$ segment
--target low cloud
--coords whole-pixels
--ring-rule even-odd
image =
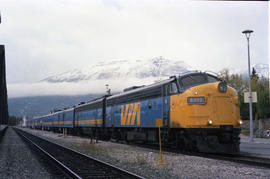
[[[109,88],[110,88],[112,93],[118,93],[129,87],[134,86],[146,85],[154,83],[158,79],[152,78],[147,78],[142,80],[137,78],[132,79],[128,79],[122,78],[124,79],[110,80],[111,81],[105,80],[94,80],[90,82],[88,81],[73,83],[61,82],[63,83],[51,83],[47,82],[31,83],[22,83],[8,84],[7,89],[8,87],[8,97],[10,98],[26,96],[35,96],[56,95],[70,95],[93,94],[106,94],[106,84],[109,84]]]
[[[0,42],[6,45],[7,73],[7,81],[12,87],[12,83],[28,83],[42,79],[53,74],[61,73],[72,68],[80,68],[98,61],[109,61],[113,59],[145,59],[157,56],[164,56],[171,59],[184,59],[193,67],[200,70],[215,69],[221,70],[224,66],[240,68],[245,67],[247,61],[246,40],[241,31],[250,28],[254,30],[251,39],[251,55],[252,63],[266,63],[268,56],[268,2],[231,2],[173,1],[160,0],[156,1],[90,0],[92,1],[74,0],[65,1],[45,0],[1,0],[2,23],[0,30]]]

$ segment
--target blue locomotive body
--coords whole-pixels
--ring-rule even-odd
[[[130,103],[123,103],[112,105],[106,107],[106,121],[105,123],[106,127],[117,127],[122,128],[120,127],[128,128],[133,127],[148,128],[152,128],[156,127],[156,125],[155,120],[159,118],[163,118],[163,111],[166,111],[166,109],[169,109],[169,99],[168,97],[162,98],[164,97],[157,97],[159,98],[155,98],[148,100],[137,100]],[[164,101],[168,101],[166,105]],[[169,111],[168,110],[168,115],[169,115]],[[169,120],[169,116],[168,117]]]
[[[59,111],[44,116],[36,117],[30,122],[35,128],[52,130],[57,131],[67,129],[71,130],[74,133],[96,134],[102,130],[103,138],[111,138],[111,136],[120,136],[124,129],[126,134],[130,140],[135,140],[139,130],[148,129],[157,129],[156,120],[162,118],[164,126],[169,126],[170,121],[170,96],[167,94],[169,89],[162,87],[166,84],[170,83],[174,79],[169,79],[162,82],[145,87],[124,92],[116,95],[103,97],[83,104],[78,105],[72,108]]]

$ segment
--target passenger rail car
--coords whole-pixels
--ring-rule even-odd
[[[130,141],[137,141],[154,144],[158,142],[158,127],[155,122],[161,119],[163,123],[161,130],[162,141],[163,145],[175,147],[181,149],[205,152],[235,153],[239,152],[240,139],[239,138],[241,122],[237,92],[223,81],[215,76],[208,73],[198,72],[192,72],[176,77],[174,76],[168,79],[148,86],[134,87],[126,89],[123,93],[110,96],[105,96],[100,98],[72,108],[36,118],[30,121],[29,125],[38,128],[44,127],[51,130],[69,128],[69,131],[86,134],[104,139],[110,139]]]

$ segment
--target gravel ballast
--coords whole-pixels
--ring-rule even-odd
[[[97,143],[90,143],[90,139],[74,136],[63,136],[62,134],[45,131],[27,129],[23,129],[31,133],[49,140],[71,148],[79,151],[88,155],[90,155],[99,159],[147,178],[220,178],[270,178],[270,170],[265,168],[257,167],[226,161],[217,160],[185,155],[166,152],[163,153],[163,158],[166,165],[158,165],[159,156],[158,151],[153,150],[136,146],[104,141],[100,141]]]
[[[24,142],[15,132],[10,126],[6,131],[0,142],[0,178],[51,178],[54,176],[50,174],[49,174],[44,166],[39,162],[37,158],[29,148]]]

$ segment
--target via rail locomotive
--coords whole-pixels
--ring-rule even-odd
[[[209,73],[196,71],[187,73],[177,77],[173,76],[166,80],[147,86],[136,86],[126,89],[121,93],[113,95],[106,95],[102,97],[74,107],[34,118],[28,122],[28,126],[33,128],[58,131],[66,130],[70,133],[78,133],[85,134],[96,137],[100,139],[122,140],[127,142],[136,141],[154,144],[158,143],[158,134],[157,119],[162,121],[161,133],[163,145],[186,150],[193,150],[202,152],[235,153],[239,152],[239,148],[240,140],[239,136],[241,123],[239,105],[237,92],[216,76]]]

